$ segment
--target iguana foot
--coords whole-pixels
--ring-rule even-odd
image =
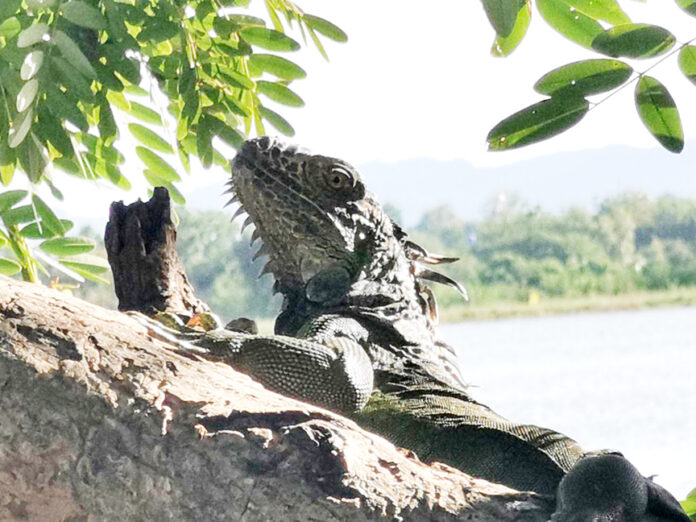
[[[689,518],[682,509],[678,501],[668,492],[650,479],[643,477],[640,473],[629,461],[619,454],[606,454],[598,456],[588,456],[579,461],[565,476],[559,486],[557,496],[557,510],[550,519],[554,522],[642,522],[675,521],[690,522]]]

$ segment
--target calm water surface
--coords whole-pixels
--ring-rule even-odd
[[[587,449],[609,448],[621,450],[646,476],[658,475],[655,479],[682,500],[696,485],[696,307],[596,313],[467,322],[440,325],[443,338],[456,347],[464,377],[472,386],[471,393],[478,399],[512,420],[549,427],[571,436]]]

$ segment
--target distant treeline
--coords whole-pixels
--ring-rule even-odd
[[[457,217],[456,211],[446,206],[433,209],[425,214],[418,225],[409,231],[410,238],[433,252],[461,257],[460,261],[443,268],[444,272],[461,282],[468,288],[474,305],[535,299],[553,296],[617,295],[639,290],[654,290],[680,286],[696,286],[696,200],[668,197],[653,200],[641,195],[629,194],[604,201],[595,214],[578,208],[559,215],[527,208],[513,198],[501,198],[485,221],[467,222]],[[272,296],[272,276],[265,276],[257,280],[265,257],[252,264],[251,257],[256,249],[248,246],[248,232],[241,238],[238,223],[231,223],[229,214],[218,211],[180,211],[178,242],[179,254],[200,297],[225,319],[241,316],[270,317],[276,315],[281,299]],[[436,288],[441,307],[461,302],[457,293]],[[95,293],[103,294],[107,290],[90,287],[86,291],[94,299],[102,301]],[[387,204],[387,211],[399,222],[399,210]]]

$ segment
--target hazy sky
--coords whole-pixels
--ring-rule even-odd
[[[509,58],[493,58],[489,51],[494,35],[478,0],[440,0],[428,3],[410,0],[296,0],[306,12],[327,18],[342,27],[350,36],[347,44],[326,43],[331,62],[326,62],[312,46],[287,55],[308,70],[308,77],[290,86],[307,102],[304,108],[276,107],[297,129],[294,141],[321,153],[336,155],[356,164],[375,160],[390,161],[412,158],[464,159],[478,166],[496,166],[565,150],[590,149],[616,144],[660,148],[636,116],[632,85],[587,115],[579,125],[557,138],[515,151],[487,153],[485,138],[490,128],[506,116],[543,98],[531,89],[535,81],[552,68],[574,61],[598,56],[554,33],[534,10],[530,30],[520,47]],[[139,174],[143,167],[135,157],[123,169],[135,186],[131,194],[115,190],[107,184],[90,186],[62,174],[58,181],[69,200],[58,206],[73,215],[91,216],[104,214],[109,201],[123,198],[127,201],[146,196],[146,187]],[[622,1],[634,22],[664,23],[682,42],[696,36],[696,19],[684,15],[673,0]],[[696,88],[677,71],[676,54],[652,72],[669,87],[683,115],[686,137],[696,135]],[[184,193],[215,180],[221,185],[225,174],[198,172],[185,178],[181,188]],[[648,67],[645,62],[635,61],[637,71]],[[119,145],[128,156],[126,142]]]

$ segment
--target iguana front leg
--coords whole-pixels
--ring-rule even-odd
[[[355,341],[343,336],[304,338],[271,335],[265,336],[224,329],[217,329],[205,332],[188,329],[177,331],[140,314],[131,314],[142,324],[146,326],[151,335],[167,342],[178,352],[196,355],[211,360],[221,361],[248,375],[274,391],[342,413],[349,413],[363,409],[373,391],[373,369],[369,358],[364,349]]]

